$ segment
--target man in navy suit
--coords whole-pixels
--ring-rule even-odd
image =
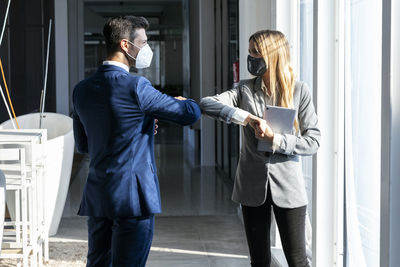
[[[154,226],[154,214],[161,212],[160,196],[157,172],[154,156],[154,144],[155,118],[171,121],[183,125],[191,125],[200,118],[200,110],[195,101],[179,97],[175,98],[161,93],[152,87],[149,81],[143,77],[130,75],[129,67],[146,68],[151,64],[152,52],[147,42],[146,31],[149,25],[146,19],[142,17],[125,16],[108,19],[103,29],[107,50],[107,59],[94,75],[80,82],[73,91],[74,113],[74,134],[78,152],[90,154],[90,163],[89,172],[78,215],[88,216],[88,245],[87,266],[145,266],[152,242]]]

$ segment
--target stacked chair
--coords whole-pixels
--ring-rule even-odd
[[[0,258],[17,259],[17,266],[42,266],[44,260],[48,261],[48,228],[45,224],[44,215],[44,204],[45,198],[44,193],[45,157],[44,148],[47,138],[46,130],[0,130],[0,169],[4,174],[5,178],[5,182],[7,205],[10,215],[10,219],[4,221],[1,251]],[[0,214],[3,218],[4,214]]]
[[[3,236],[4,222],[5,216],[6,198],[6,179],[4,174],[0,169],[0,253],[1,251],[1,241]]]

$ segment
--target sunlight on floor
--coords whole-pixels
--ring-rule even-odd
[[[247,259],[248,257],[249,256],[241,255],[237,255],[220,253],[206,252],[189,250],[175,249],[169,248],[153,247],[152,246],[151,251],[163,252],[174,253],[187,254],[200,255],[217,257],[234,258],[240,258]]]

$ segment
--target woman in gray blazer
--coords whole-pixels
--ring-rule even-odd
[[[227,123],[234,123],[242,125],[242,140],[240,157],[236,174],[232,199],[242,205],[244,223],[251,259],[252,267],[270,266],[271,261],[270,244],[270,224],[272,207],[277,222],[286,258],[290,266],[309,266],[306,254],[305,243],[305,221],[307,200],[300,156],[315,154],[320,145],[320,131],[318,127],[318,121],[312,101],[309,89],[305,83],[296,80],[290,62],[289,45],[287,39],[281,32],[268,30],[255,32],[249,39],[249,54],[247,60],[248,71],[256,78],[241,81],[237,87],[218,95],[206,97],[201,100],[200,105],[203,113],[213,118],[221,120]],[[271,105],[292,108],[298,112],[293,127],[293,132],[289,134],[274,133],[265,120],[261,119],[266,105]],[[266,140],[271,152],[264,152],[257,149],[259,140]]]

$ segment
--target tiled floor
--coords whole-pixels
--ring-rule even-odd
[[[250,266],[247,246],[242,224],[236,214],[238,206],[231,201],[231,188],[215,170],[214,168],[189,165],[187,151],[179,141],[181,135],[179,128],[165,129],[161,128],[155,151],[158,169],[162,200],[163,212],[156,217],[155,232],[152,249],[147,263],[148,267],[223,267]],[[63,218],[57,236],[51,238],[50,248],[52,249],[50,256],[61,257],[63,262],[75,262],[71,265],[67,264],[63,266],[84,266],[87,241],[86,222],[84,218]]]
[[[231,188],[216,171],[214,167],[207,167],[189,166],[189,164],[185,159],[183,149],[181,145],[168,145],[156,146],[156,151],[159,150],[156,154],[162,202],[162,216],[183,216],[206,215],[223,215],[236,213],[237,205],[232,202],[231,197]]]
[[[223,216],[201,216],[179,217],[158,217],[156,220],[156,229],[152,249],[149,258],[147,267],[157,267],[161,266],[170,267],[187,266],[212,267],[223,266],[248,266],[247,248],[244,242],[245,238],[240,223],[235,215],[227,215]]]
[[[149,267],[236,267],[249,266],[248,254],[244,235],[241,224],[236,215],[218,216],[157,216],[155,226],[155,234],[147,265]],[[85,260],[87,248],[87,241],[86,222],[85,218],[63,218],[58,234],[54,237],[50,237],[50,266],[72,266],[81,267],[85,266]]]

